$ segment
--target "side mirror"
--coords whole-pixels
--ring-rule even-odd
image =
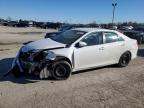
[[[77,46],[75,47],[83,47],[87,46],[87,43],[81,41],[75,45]]]

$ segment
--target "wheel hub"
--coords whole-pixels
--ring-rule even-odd
[[[58,65],[56,69],[56,73],[58,77],[59,75],[61,77],[65,75],[66,74],[66,70],[64,66],[60,65]]]

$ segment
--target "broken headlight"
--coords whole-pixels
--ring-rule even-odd
[[[56,59],[56,54],[54,52],[48,51],[43,52],[48,55],[45,56],[46,60],[52,60],[52,61]]]

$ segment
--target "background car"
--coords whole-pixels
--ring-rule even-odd
[[[63,31],[69,30],[75,27],[72,25],[67,24],[69,25],[64,25],[58,29],[60,30],[58,31],[65,32]]]
[[[133,26],[119,26],[119,30],[125,30],[130,31],[128,30],[133,30]]]
[[[136,39],[138,43],[139,44],[140,44],[144,43],[144,32],[136,31],[126,31],[122,33],[126,34],[125,35],[133,39]]]
[[[45,38],[49,38],[57,35],[61,33],[60,31],[58,32],[54,32],[46,33]]]
[[[144,27],[138,27],[134,28],[135,31],[139,31],[144,32]]]

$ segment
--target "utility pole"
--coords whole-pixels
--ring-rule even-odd
[[[115,9],[117,5],[117,3],[112,3],[113,8],[113,12],[112,23],[112,27],[114,24],[115,13]]]

